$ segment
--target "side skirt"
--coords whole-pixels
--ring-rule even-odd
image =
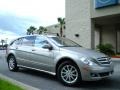
[[[16,65],[19,67],[26,68],[34,70],[43,72],[48,73],[55,76],[56,74],[56,73],[43,70],[34,68],[21,65]]]

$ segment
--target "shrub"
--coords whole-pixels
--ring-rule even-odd
[[[101,52],[110,56],[115,54],[114,49],[113,51],[113,46],[110,44],[100,44],[96,46],[97,50],[99,50]]]

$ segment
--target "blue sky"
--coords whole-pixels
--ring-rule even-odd
[[[32,25],[38,28],[40,26],[47,26],[58,23],[57,22],[57,18],[60,17],[65,17],[65,0],[0,0],[0,38],[1,36],[6,38],[7,34],[8,36],[13,35],[24,35],[26,33],[26,29],[30,26]],[[5,33],[2,33],[3,32]]]

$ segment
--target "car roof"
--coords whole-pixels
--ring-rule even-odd
[[[50,37],[58,37],[54,35],[50,35],[46,34],[46,35],[41,34],[41,35],[36,34],[34,35],[28,35],[20,36],[16,38],[11,40],[9,43],[9,44],[13,42],[18,39],[31,36],[37,36]]]
[[[39,36],[50,37],[58,37],[56,35],[52,35],[44,34],[46,35],[42,34],[40,35],[36,34],[38,35],[26,35],[21,37],[23,37],[34,36]],[[20,38],[20,37],[19,36],[19,38]]]
[[[51,35],[45,34],[37,35],[39,34],[36,34],[32,35],[28,35],[20,36],[10,41],[12,42],[20,38],[22,38],[32,36],[37,36],[50,37],[58,37],[55,35]]]

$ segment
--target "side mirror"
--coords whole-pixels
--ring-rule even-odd
[[[53,48],[50,44],[46,44],[41,48],[52,50]]]

